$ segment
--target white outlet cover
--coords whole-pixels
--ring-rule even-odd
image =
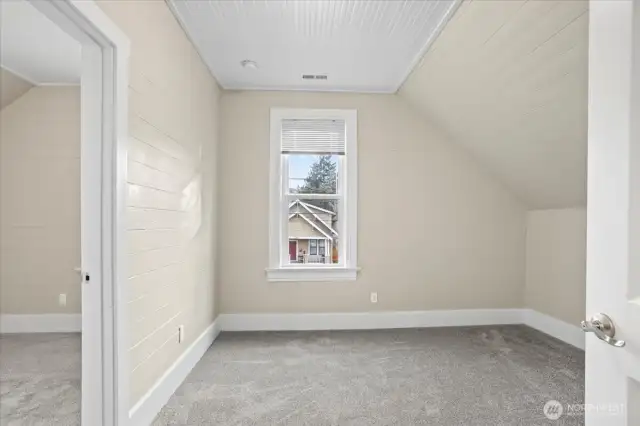
[[[60,294],[59,297],[59,305],[62,306],[66,306],[67,302],[67,298],[66,294]]]
[[[372,292],[370,296],[371,303],[377,303],[378,299],[378,297],[377,292]]]

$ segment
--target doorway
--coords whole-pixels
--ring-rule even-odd
[[[55,302],[61,306],[73,304],[78,311],[75,317],[57,317],[52,321],[39,315],[2,316],[0,327],[4,333],[27,332],[29,338],[53,336],[50,332],[61,331],[82,332],[75,347],[77,388],[82,397],[56,400],[70,416],[66,424],[78,423],[96,425],[126,424],[128,420],[126,405],[119,402],[125,399],[128,387],[125,362],[122,327],[121,292],[118,284],[124,276],[123,261],[123,213],[125,204],[126,158],[127,74],[129,44],[126,38],[93,1],[66,0],[53,2],[22,0],[18,2],[2,2],[4,18],[9,8],[19,4],[23,13],[13,17],[18,21],[26,19],[24,13],[39,17],[79,46],[79,81],[75,82],[75,100],[78,107],[77,128],[75,223],[77,244],[73,267],[66,266],[75,276],[75,287],[64,293],[55,289]],[[55,191],[45,191],[40,198],[31,193],[22,195],[30,201],[45,211],[75,204],[67,199],[54,200]],[[31,37],[23,40],[44,44],[43,26],[28,26],[32,31]],[[46,168],[32,166],[22,172],[45,180]],[[30,299],[51,301],[50,295],[43,292],[32,292]],[[48,111],[45,118],[72,109],[66,106]],[[49,158],[39,160],[49,168],[55,164],[55,150]],[[74,233],[58,229],[59,235],[51,239],[58,242],[62,235]],[[40,346],[38,356],[48,356],[47,350]],[[56,117],[55,124],[68,123],[67,119]],[[11,183],[13,187],[19,193],[21,181]],[[38,419],[22,418],[23,423],[38,422]],[[65,88],[58,86],[47,91],[63,92]],[[23,53],[27,50],[24,45],[15,47]],[[20,411],[21,407],[3,406],[3,410],[11,408]],[[52,280],[44,270],[37,272]],[[58,39],[53,50],[62,44]],[[69,360],[61,351],[61,359]],[[3,389],[3,401],[8,400]],[[10,399],[14,389],[9,389]]]

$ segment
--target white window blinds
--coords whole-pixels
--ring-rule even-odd
[[[281,125],[281,153],[327,154],[345,154],[346,142],[345,121],[340,119],[283,119]]]

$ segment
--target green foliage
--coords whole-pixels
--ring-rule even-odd
[[[320,194],[335,194],[337,189],[337,164],[330,154],[319,157],[318,161],[311,165],[308,176],[306,177],[303,185],[297,188],[297,192],[301,194],[309,193]],[[336,212],[335,201],[317,200],[307,201],[310,204],[332,211]]]
[[[303,185],[297,188],[299,193],[324,193],[328,194],[336,192],[337,182],[336,176],[337,166],[336,162],[333,161],[331,155],[323,155],[316,162],[311,165],[309,173],[305,180]]]

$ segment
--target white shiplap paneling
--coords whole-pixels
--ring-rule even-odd
[[[377,92],[395,92],[413,67],[448,16],[458,5],[458,0],[403,1],[352,0],[322,1],[311,0],[289,1],[205,0],[201,1],[169,0],[175,12],[220,83],[225,89],[264,89]],[[300,77],[304,74],[328,74],[328,81],[306,81]],[[258,62],[258,69],[243,69],[239,63],[247,59]]]
[[[219,87],[163,1],[99,1],[100,5],[111,19],[124,31],[131,41],[129,112],[127,239],[128,271],[127,292],[127,316],[129,324],[130,407],[134,407],[151,389],[155,389],[170,368],[214,320],[214,281],[213,224],[216,220],[213,205]],[[177,329],[184,325],[184,340],[179,342]]]
[[[464,2],[431,48],[400,90],[399,94],[423,111],[426,118],[437,121],[455,140],[467,148],[532,208],[570,207],[584,205],[586,185],[588,8],[588,1],[557,0],[505,1],[483,0]]]

